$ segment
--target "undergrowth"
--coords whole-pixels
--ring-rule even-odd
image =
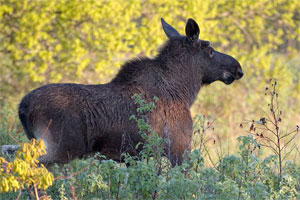
[[[0,98],[0,148],[2,146],[1,145],[10,144],[16,144],[21,141],[22,142],[28,141],[22,131],[22,127],[19,121],[16,113],[14,112],[15,110],[10,108],[6,102],[4,100]]]

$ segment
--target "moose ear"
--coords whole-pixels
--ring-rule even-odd
[[[169,39],[180,36],[180,35],[172,26],[165,22],[166,21],[162,18],[161,17],[161,21],[163,29],[165,33]]]
[[[198,25],[193,19],[189,18],[187,22],[185,30],[186,34],[187,37],[192,41],[194,41],[198,39],[200,33],[200,29],[199,29]]]

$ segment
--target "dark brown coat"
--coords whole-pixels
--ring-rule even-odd
[[[129,120],[130,116],[136,114],[136,106],[131,98],[132,94],[139,93],[148,101],[152,101],[154,96],[158,97],[155,110],[149,114],[149,122],[153,130],[163,137],[170,138],[170,159],[173,165],[181,164],[184,151],[189,151],[192,137],[192,123],[190,108],[202,86],[218,80],[228,84],[242,77],[243,73],[239,63],[233,57],[217,52],[210,46],[209,42],[198,39],[200,31],[195,20],[189,19],[186,25],[186,36],[181,35],[162,19],[163,28],[169,39],[162,48],[158,56],[153,59],[145,58],[136,59],[125,64],[114,79],[110,83],[101,85],[63,84],[49,84],[36,89],[27,94],[22,100],[19,107],[19,116],[28,138],[41,138],[51,120],[48,131],[43,135],[47,148],[47,154],[41,158],[41,162],[67,162],[77,157],[81,157],[89,153],[100,152],[109,158],[119,160],[122,152],[122,135],[128,135],[133,146],[143,140],[139,136],[135,120]]]

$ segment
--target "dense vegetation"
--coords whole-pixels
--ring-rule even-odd
[[[27,141],[16,115],[16,108],[22,96],[30,90],[46,83],[63,82],[72,82],[92,84],[109,82],[126,60],[138,56],[155,56],[158,48],[166,39],[163,33],[160,22],[161,16],[183,34],[186,18],[193,17],[200,26],[200,38],[210,41],[215,49],[232,55],[239,60],[246,76],[229,87],[219,82],[203,89],[192,109],[194,115],[201,113],[206,116],[195,117],[195,130],[194,151],[182,167],[171,168],[163,157],[149,159],[152,149],[145,150],[141,160],[137,161],[128,156],[128,161],[132,164],[127,168],[112,161],[78,160],[64,167],[62,173],[56,168],[54,174],[57,178],[47,192],[54,199],[74,198],[85,199],[95,197],[106,199],[110,198],[119,199],[178,199],[299,199],[300,182],[300,173],[299,168],[294,161],[299,159],[299,135],[295,134],[300,121],[299,107],[300,103],[300,6],[299,0],[245,0],[241,1],[223,0],[210,1],[192,0],[175,1],[161,0],[114,0],[84,1],[78,0],[66,1],[40,1],[0,0],[0,145],[17,143],[9,135],[20,141]],[[282,146],[268,144],[268,140],[261,136],[272,132],[265,133],[264,119],[273,119],[268,92],[273,90],[271,85],[266,88],[270,78],[278,80],[277,90],[280,94],[278,99],[280,115],[275,114],[280,123],[280,129],[271,129],[275,134],[279,131]],[[7,198],[18,197],[17,192],[8,194]],[[164,143],[160,139],[156,138],[148,142]],[[86,169],[75,175],[71,175],[82,168]],[[256,141],[257,133],[262,140]],[[282,160],[279,159],[279,151],[282,155]],[[89,168],[84,168],[91,163]]]

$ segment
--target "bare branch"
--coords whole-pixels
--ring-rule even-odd
[[[271,139],[267,137],[259,138],[262,140],[266,140],[270,143],[268,144],[273,143],[278,149],[278,144]]]
[[[278,155],[278,151],[273,147],[271,145],[261,144],[259,145],[269,148],[277,155]]]
[[[290,150],[291,151],[289,151],[286,153],[285,154],[283,157],[283,162],[285,160],[296,147],[295,143]]]
[[[48,130],[52,122],[52,119],[50,119],[46,129],[45,130],[42,135],[41,138],[44,139],[44,137]]]
[[[288,142],[284,144],[284,145],[281,149],[282,151],[285,147],[286,149],[286,147],[290,142],[294,140],[294,138],[298,135],[297,134],[293,135],[290,139],[289,141],[288,139]]]
[[[90,167],[95,163],[95,160],[93,160],[89,165],[74,173],[69,176],[61,176],[54,178],[54,180],[59,179],[68,179],[72,178],[72,177],[77,175],[84,171]]]
[[[21,196],[22,190],[23,189],[19,188],[19,192],[17,197],[16,200],[19,200],[20,196]]]
[[[279,138],[282,139],[294,133],[297,135],[297,131],[295,130],[293,131],[291,131],[291,132],[284,135]]]

